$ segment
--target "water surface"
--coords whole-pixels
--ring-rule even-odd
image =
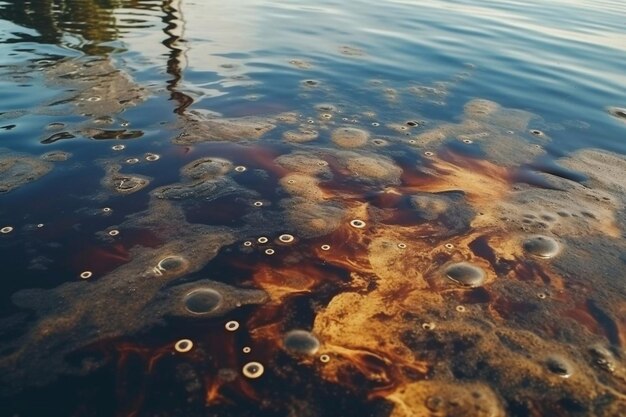
[[[622,278],[626,256],[625,228],[626,36],[626,6],[617,1],[298,1],[236,1],[67,0],[0,2],[0,262],[4,268],[0,294],[0,410],[6,416],[213,416],[620,416],[626,414],[626,289]]]

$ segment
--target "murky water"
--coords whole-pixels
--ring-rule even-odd
[[[437,1],[220,1],[63,0],[0,2],[0,300],[0,414],[8,416],[446,416],[453,417],[626,416],[626,241],[626,88],[626,6],[619,1]]]

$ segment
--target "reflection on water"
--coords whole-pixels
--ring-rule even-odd
[[[0,392],[3,415],[150,416],[172,415],[361,416],[620,416],[626,414],[626,290],[621,278],[626,260],[626,197],[624,129],[623,65],[615,54],[622,49],[624,8],[620,3],[532,2],[535,9],[513,2],[402,2],[321,2],[113,1],[0,2],[0,253],[3,274],[0,309]]]

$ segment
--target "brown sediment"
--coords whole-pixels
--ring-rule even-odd
[[[275,163],[289,171],[321,178],[326,179],[330,179],[332,175],[328,162],[320,156],[319,157],[309,152],[297,152],[289,154],[281,155],[280,157],[276,158]]]
[[[316,202],[323,201],[330,196],[319,187],[319,180],[311,176],[299,174],[289,174],[280,179],[280,184],[285,191],[292,196],[301,198],[309,202]]]
[[[289,61],[289,65],[290,64],[295,67],[302,70],[307,70],[312,68],[314,66],[309,62],[304,60],[298,59],[293,59]]]
[[[0,194],[9,192],[15,189],[37,180],[49,173],[54,166],[50,163],[40,159],[22,154],[11,153],[0,150]]]
[[[188,145],[201,142],[222,141],[236,142],[243,141],[258,140],[276,127],[276,120],[272,118],[249,117],[229,118],[210,118],[194,114],[185,116],[185,120],[182,124],[182,131],[172,142],[179,145]]]
[[[384,156],[371,153],[359,153],[347,151],[332,152],[332,154],[337,161],[338,166],[345,171],[345,175],[353,180],[367,184],[398,185],[402,174],[402,169],[391,159]]]
[[[619,155],[596,151],[578,152],[557,162],[587,178],[581,183],[542,173],[544,187],[515,183],[515,167],[530,161],[537,153],[519,151],[520,137],[499,141],[508,129],[526,132],[531,115],[477,99],[466,106],[463,122],[432,129],[421,138],[428,138],[433,154],[421,159],[414,150],[373,153],[290,145],[289,152],[280,156],[248,147],[246,158],[278,179],[280,201],[270,210],[251,210],[241,231],[189,224],[170,199],[210,200],[226,192],[239,197],[257,195],[236,183],[231,161],[207,156],[187,164],[181,171],[182,182],[155,189],[149,212],[128,220],[119,227],[149,229],[160,235],[153,248],[137,247],[118,252],[128,262],[107,275],[65,285],[46,293],[36,291],[17,294],[15,302],[28,308],[39,302],[42,316],[27,336],[15,342],[17,354],[0,359],[0,366],[26,380],[36,374],[24,358],[34,356],[33,366],[41,366],[49,356],[52,375],[62,373],[62,354],[103,338],[135,333],[171,316],[189,320],[216,317],[241,304],[261,304],[237,331],[257,357],[240,357],[239,339],[209,346],[195,345],[188,356],[199,363],[218,352],[229,358],[219,369],[237,369],[229,387],[213,370],[202,375],[207,403],[214,404],[230,391],[258,402],[266,391],[237,376],[246,362],[259,362],[273,378],[291,379],[302,365],[316,374],[311,385],[330,382],[343,390],[393,405],[392,416],[528,416],[619,415],[626,406],[626,365],[623,352],[626,340],[626,294],[620,274],[624,267],[624,201],[626,161]],[[229,246],[223,258],[245,271],[247,283],[258,290],[245,290],[193,276],[225,246],[237,242],[240,252]],[[288,366],[275,355],[285,354],[285,334],[295,326],[315,334],[314,354],[292,355]],[[439,146],[443,140],[462,137],[484,144],[488,159],[467,158]],[[184,302],[197,290],[213,295],[192,308]],[[297,237],[290,244],[278,246],[275,239],[283,233]],[[52,354],[35,351],[41,340],[53,346]],[[63,310],[49,305],[58,299],[69,300]],[[265,249],[276,250],[271,258],[262,254]],[[298,307],[309,312],[302,320]],[[115,167],[109,176],[121,175]]]
[[[479,145],[488,156],[489,161],[505,166],[514,166],[529,162],[546,151],[524,138],[527,134],[529,123],[536,116],[521,110],[504,108],[489,100],[475,99],[465,105],[462,120],[459,124],[442,124],[412,137],[413,145],[423,147],[436,147],[446,141],[470,141]],[[542,143],[550,139],[545,136],[535,138],[535,142]]]
[[[251,198],[256,196],[256,194],[239,186],[228,174],[235,172],[233,165],[230,161],[222,158],[208,157],[204,157],[189,163],[181,168],[181,172],[182,182],[164,186],[155,189],[152,193],[156,198],[172,200],[185,200],[202,199],[205,201],[211,201],[225,196],[234,195]]]
[[[24,290],[14,295],[13,300],[18,306],[35,310],[38,318],[24,335],[11,342],[12,352],[0,359],[0,368],[3,376],[10,377],[12,389],[18,390],[24,386],[45,384],[63,373],[85,373],[85,369],[73,368],[65,362],[66,355],[96,342],[134,333],[158,323],[169,316],[198,317],[184,308],[184,298],[189,292],[199,289],[211,289],[220,293],[223,300],[217,308],[202,317],[217,317],[243,305],[266,302],[266,295],[261,291],[240,289],[218,282],[206,279],[184,284],[176,283],[179,278],[198,271],[218,254],[221,248],[234,242],[234,235],[229,229],[187,224],[181,211],[160,200],[153,200],[149,211],[127,220],[125,226],[131,228],[149,228],[157,233],[165,243],[152,248],[138,246],[131,249],[131,260],[104,276],[87,281],[69,282],[51,290]],[[163,261],[166,257],[180,262],[169,262],[164,268]],[[45,368],[47,373],[42,377],[40,370]],[[59,308],[59,300],[64,300],[63,307]]]
[[[372,395],[380,395],[396,403],[393,416],[412,416],[420,410],[434,414],[444,412],[462,415],[505,415],[503,404],[521,400],[531,416],[543,415],[550,410],[557,415],[568,415],[571,404],[576,403],[587,412],[610,416],[624,404],[623,379],[602,375],[606,382],[599,383],[594,376],[593,365],[585,355],[585,345],[606,336],[611,344],[623,346],[624,324],[618,315],[626,309],[622,290],[612,296],[616,283],[593,291],[602,295],[600,301],[585,304],[584,295],[593,285],[587,275],[581,280],[576,272],[580,251],[573,248],[570,240],[593,234],[610,242],[619,237],[615,217],[622,204],[616,203],[615,193],[621,194],[621,184],[610,173],[602,180],[594,166],[611,158],[617,170],[622,162],[617,156],[605,155],[577,159],[576,169],[590,176],[591,189],[560,181],[561,189],[513,188],[507,169],[485,161],[474,161],[448,156],[432,162],[429,180],[410,187],[399,187],[404,192],[413,189],[432,193],[413,198],[415,207],[432,213],[429,220],[438,219],[450,207],[435,193],[461,191],[476,214],[469,230],[453,239],[454,244],[446,249],[436,227],[429,223],[419,226],[384,226],[370,219],[374,225],[363,238],[347,237],[351,247],[367,251],[367,260],[354,253],[347,263],[339,247],[324,255],[325,262],[353,270],[356,285],[357,273],[369,275],[375,289],[367,292],[346,292],[336,295],[324,310],[316,314],[314,330],[322,342],[321,350],[333,358],[321,371],[325,378],[339,383],[352,384],[346,375],[356,373],[372,384]],[[485,271],[484,293],[493,301],[478,303],[479,309],[464,320],[449,317],[461,295],[475,290],[454,287],[446,278],[446,266],[455,262],[469,262]],[[538,230],[550,231],[566,241],[552,264],[542,256],[535,260],[524,249],[524,243]],[[565,333],[560,326],[546,326],[546,315],[564,317],[570,303],[578,299],[590,312],[586,317],[576,314],[564,325],[572,328]],[[563,206],[578,207],[600,215],[561,218],[555,211]],[[456,392],[454,402],[442,397],[436,403],[442,408],[428,410],[429,398],[440,390]],[[369,367],[363,355],[374,355],[384,365],[384,374]],[[534,222],[550,224],[549,228],[523,224],[524,214],[535,211]],[[553,387],[547,404],[541,391],[546,386]],[[459,384],[450,374],[469,379],[471,383]],[[476,383],[484,390],[478,397],[471,395]],[[502,222],[505,212],[515,218]],[[589,328],[589,319],[602,324]],[[548,291],[547,301],[536,295]],[[601,404],[607,394],[615,400]],[[553,400],[564,404],[556,408],[550,405]],[[598,268],[598,259],[588,271]],[[426,376],[433,381],[418,382]],[[417,364],[419,369],[405,370]],[[580,286],[587,289],[579,294]]]
[[[94,117],[103,117],[119,113],[127,108],[135,106],[145,100],[149,93],[142,87],[135,83],[128,74],[116,68],[109,59],[97,58],[95,59],[71,59],[63,60],[45,68],[44,73],[49,83],[58,86],[71,88],[72,92],[68,94],[69,98],[60,99],[40,110],[45,113],[55,110],[56,106],[63,103],[71,103],[77,113]]]
[[[362,49],[346,45],[344,45],[339,48],[339,52],[343,55],[353,57],[365,56],[365,52]]]
[[[62,162],[66,161],[71,158],[72,154],[68,152],[60,151],[52,151],[41,155],[41,159],[48,162]]]
[[[440,416],[491,417],[503,417],[507,415],[505,409],[497,395],[488,385],[479,383],[461,383],[426,381],[421,381],[404,386],[388,398],[397,405],[390,417],[427,416]]]
[[[432,86],[422,85],[415,85],[408,88],[408,91],[422,100],[426,100],[439,105],[444,105],[446,99],[449,94],[450,83],[443,81],[437,81]]]
[[[340,227],[345,217],[345,213],[342,207],[334,203],[321,203],[313,202],[304,198],[299,197],[282,200],[280,206],[285,212],[285,220],[289,229],[295,231],[300,235],[304,237],[324,236],[334,231]]]
[[[316,140],[319,136],[319,132],[317,130],[306,127],[300,127],[299,129],[287,131],[283,133],[283,138],[286,142],[293,143],[303,143],[312,141]]]
[[[222,177],[233,169],[233,165],[230,161],[220,158],[205,157],[194,161],[184,166],[181,170],[181,175],[183,178],[187,178],[191,180],[207,180]]]
[[[122,194],[131,194],[139,191],[149,185],[150,181],[150,178],[144,176],[133,174],[120,174],[121,166],[116,164],[105,165],[106,174],[101,182],[104,187],[112,191]]]
[[[334,130],[331,137],[332,141],[338,146],[342,148],[358,148],[364,146],[368,141],[370,136],[368,132],[364,130],[356,128],[350,127],[341,127]]]

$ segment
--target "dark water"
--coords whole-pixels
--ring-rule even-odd
[[[357,1],[345,2],[44,0],[0,2],[0,229],[0,416],[478,416],[626,416],[626,287],[624,280],[626,211],[626,63],[626,6],[619,1]]]

